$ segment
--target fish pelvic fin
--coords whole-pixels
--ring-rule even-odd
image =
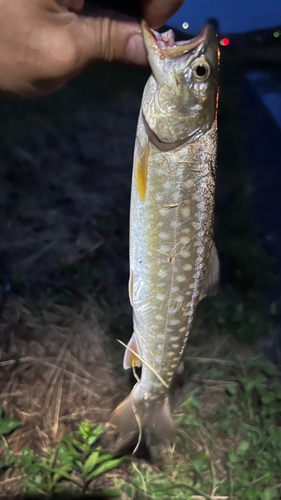
[[[135,336],[134,332],[126,348],[123,361],[123,367],[124,369],[128,369],[136,366],[140,367],[142,364],[139,358],[138,358],[136,354],[138,354],[138,349]]]
[[[141,434],[144,428],[148,429],[153,434],[160,438],[174,442],[176,435],[176,428],[172,418],[168,397],[166,399],[159,401],[148,401],[138,397],[138,393],[139,383],[137,383],[127,398],[115,409],[110,418],[108,425],[113,428],[118,432],[122,431],[127,433],[135,431]]]

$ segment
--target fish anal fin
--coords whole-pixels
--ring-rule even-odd
[[[178,374],[182,374],[184,372],[185,368],[184,362],[182,361],[180,361],[179,365],[178,365],[176,373]]]
[[[219,275],[220,271],[219,260],[217,250],[215,244],[213,244],[211,250],[208,267],[202,287],[200,295],[200,300],[209,295],[214,295],[218,292],[219,284]]]
[[[127,369],[138,366],[141,366],[141,362],[137,356],[134,353],[138,354],[138,349],[135,337],[135,333],[134,332],[129,342],[124,355],[123,366],[124,369]]]

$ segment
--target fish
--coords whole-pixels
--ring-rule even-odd
[[[182,359],[198,302],[207,295],[216,293],[219,281],[219,260],[213,237],[214,205],[216,170],[219,50],[217,36],[213,27],[207,24],[198,36],[187,41],[175,42],[174,32],[170,30],[161,34],[150,28],[146,22],[142,21],[142,32],[152,73],[144,89],[136,134],[132,180],[130,218],[130,264],[129,297],[133,312],[133,334],[126,348],[123,365],[125,369],[141,366],[141,376],[126,399],[112,413],[109,423],[115,430],[128,432],[146,429],[161,438],[175,440],[176,433],[169,402],[169,391],[175,374],[182,369]]]

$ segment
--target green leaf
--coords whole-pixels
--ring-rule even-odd
[[[117,454],[118,453],[105,453],[107,454],[100,455],[97,460],[96,464],[99,464],[104,462],[105,461],[111,460],[115,458],[116,458]]]
[[[227,386],[227,389],[226,389],[230,396],[233,396],[237,394],[237,387],[232,385]]]
[[[63,465],[70,464],[73,462],[73,457],[71,453],[62,442],[58,447],[57,451],[57,455],[59,460]]]
[[[263,404],[268,404],[272,403],[275,399],[275,394],[272,392],[266,392],[266,393],[262,395],[261,399]]]
[[[235,451],[236,451],[237,455],[241,456],[245,454],[245,453],[248,449],[250,444],[248,441],[242,440],[238,445]]]
[[[104,426],[102,425],[104,424],[100,424],[92,431],[90,436],[87,439],[87,444],[90,446],[96,442],[100,436],[102,432]]]
[[[126,493],[127,497],[133,500],[134,500],[136,494],[136,490],[134,486],[127,483],[123,483],[120,488],[122,492]]]
[[[98,477],[107,472],[119,466],[125,458],[126,457],[121,457],[123,458],[114,459],[103,463],[98,467],[86,478],[87,482],[91,481],[94,477]]]
[[[12,420],[4,419],[6,420],[2,419],[4,420],[0,420],[0,436],[2,436],[10,433],[14,430],[20,426],[21,426],[21,422],[20,421],[11,419]]]
[[[97,451],[92,452],[90,456],[87,459],[84,464],[83,471],[83,477],[87,476],[94,468],[96,466],[97,460],[99,456],[99,451],[95,450]]]
[[[262,495],[262,500],[272,500],[278,497],[278,493],[276,489],[272,487],[267,487],[264,491]]]
[[[230,450],[228,454],[229,460],[233,463],[237,462],[239,459],[237,455],[234,450]]]

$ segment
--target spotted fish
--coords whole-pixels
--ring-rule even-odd
[[[197,37],[188,41],[175,42],[173,30],[160,34],[151,29],[143,21],[142,30],[152,72],[144,91],[136,135],[132,184],[130,222],[130,270],[129,295],[133,310],[134,332],[125,352],[123,368],[142,365],[141,379],[137,382],[129,396],[113,412],[110,423],[119,430],[132,431],[145,426],[158,435],[173,439],[175,428],[171,415],[169,403],[169,389],[174,376],[179,368],[198,302],[205,296],[216,291],[219,275],[219,266],[217,253],[213,240],[213,221],[217,136],[216,120],[218,97],[218,86],[217,81],[219,54],[216,34],[211,26],[207,25]]]

